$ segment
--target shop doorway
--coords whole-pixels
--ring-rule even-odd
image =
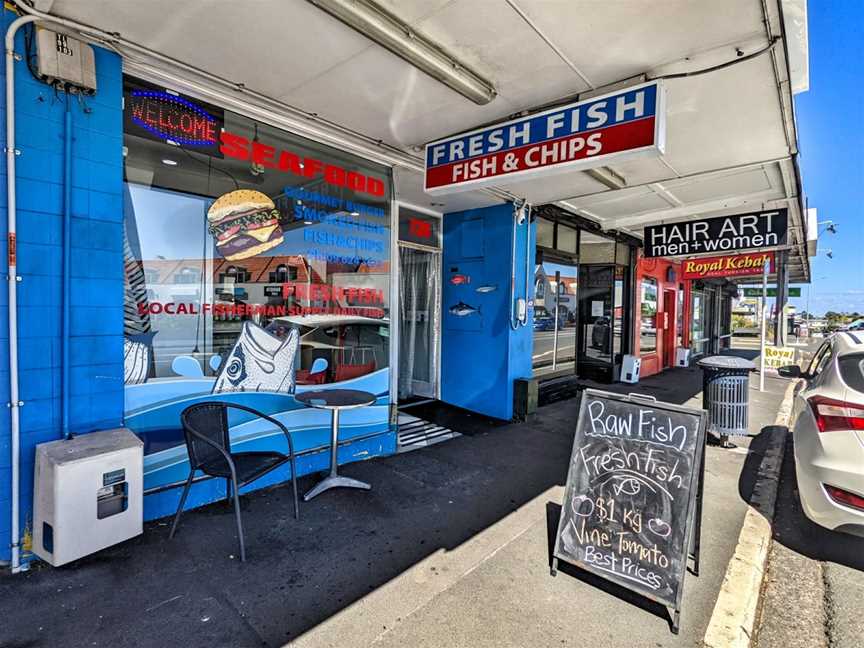
[[[662,345],[663,343],[662,366],[664,368],[674,367],[675,362],[676,334],[676,325],[677,317],[676,312],[677,296],[675,290],[664,290],[663,295],[663,311],[662,316],[664,321],[662,322],[663,328]]]
[[[535,288],[534,296],[533,345],[532,364],[535,377],[562,374],[574,374],[576,369],[578,264],[573,260],[562,256],[558,257],[545,253],[538,255],[534,278]]]
[[[616,333],[615,327],[614,284],[615,265],[584,265],[579,267],[579,304],[578,308],[579,330],[579,347],[578,362],[580,369],[579,373],[581,377],[597,379],[607,382],[613,380],[613,346]]]
[[[398,299],[399,332],[398,339],[398,399],[401,404],[426,399],[438,399],[440,394],[441,266],[440,235],[440,217],[399,205],[398,279],[399,283]]]

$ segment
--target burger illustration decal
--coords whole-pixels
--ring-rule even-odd
[[[235,190],[221,196],[212,204],[207,213],[208,227],[215,239],[217,250],[227,260],[234,261],[253,257],[277,246],[283,242],[283,232],[279,223],[279,212],[271,199],[261,192],[253,190]]]

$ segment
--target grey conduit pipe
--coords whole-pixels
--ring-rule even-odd
[[[520,324],[517,313],[517,319],[514,319],[514,311],[516,307],[516,289],[515,285],[516,281],[516,239],[519,214],[522,206],[517,203],[513,204],[511,243],[511,271],[510,294],[510,306],[509,321],[511,329],[515,331],[519,328]]]
[[[14,39],[18,29],[27,24],[38,21],[40,17],[27,15],[18,18],[11,23],[6,33],[5,43],[6,57],[6,147],[8,220],[7,233],[8,255],[8,322],[9,344],[10,398],[11,470],[11,573],[17,573],[21,570],[20,559],[19,517],[20,509],[20,408],[23,404],[19,398],[17,296],[17,285],[20,279],[17,274],[17,262],[16,239],[17,235],[16,208],[16,155],[15,136]]]
[[[532,253],[534,250],[534,246],[531,246],[530,235],[532,207],[530,203],[523,206],[526,211],[525,217],[526,235],[525,276],[524,295],[526,303],[524,320],[522,325],[527,327],[528,321],[528,306],[530,290],[531,275],[531,263]]]
[[[530,264],[532,248],[530,244],[530,221],[531,207],[526,202],[514,203],[511,257],[510,312],[510,326],[513,331],[528,324],[528,318],[527,305],[530,287]],[[521,213],[523,213],[526,226],[525,261],[525,273],[524,292],[525,306],[524,317],[517,314],[514,320],[513,312],[517,300],[516,295],[516,270],[517,266],[516,249],[516,237]]]

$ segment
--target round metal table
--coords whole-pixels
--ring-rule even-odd
[[[377,399],[374,394],[359,390],[337,389],[307,391],[295,396],[297,401],[309,407],[331,411],[331,458],[329,475],[317,484],[304,495],[304,501],[308,501],[323,492],[332,488],[343,487],[370,490],[371,485],[361,481],[338,475],[337,464],[339,414],[343,410],[353,409],[372,405]]]

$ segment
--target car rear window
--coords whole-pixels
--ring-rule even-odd
[[[864,354],[845,355],[840,357],[838,362],[842,380],[851,388],[860,392],[864,392]]]

